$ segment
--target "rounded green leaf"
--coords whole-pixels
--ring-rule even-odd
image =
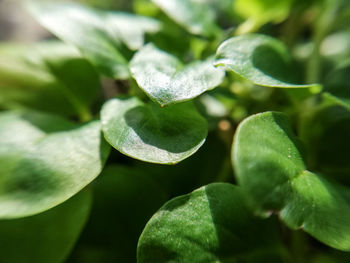
[[[150,220],[146,226],[139,240],[138,249],[138,263],[193,262],[248,262],[253,263],[262,262],[284,262],[282,253],[283,249],[279,237],[279,227],[277,221],[270,219],[262,219],[253,216],[245,205],[243,192],[238,187],[224,183],[214,183],[198,189],[189,194],[175,198],[164,205]]]
[[[0,220],[0,244],[1,252],[0,261],[3,263],[60,263],[64,262],[74,245],[88,217],[92,200],[91,192],[85,190],[62,204],[41,214],[29,217],[11,220]]]
[[[96,10],[80,5],[72,3],[63,3],[37,2],[33,1],[29,3],[29,8],[34,17],[45,27],[58,37],[63,40],[75,46],[94,64],[99,68],[102,73],[112,77],[121,78],[125,78],[129,76],[127,65],[127,60],[123,54],[123,49],[122,44],[126,44],[131,49],[137,49],[143,45],[143,39],[146,32],[157,32],[160,28],[159,23],[153,19],[120,12],[104,12]]]
[[[89,108],[96,98],[100,85],[98,75],[93,67],[87,60],[83,58],[75,48],[61,42],[55,41],[46,41],[33,44],[23,44],[7,43],[0,45],[0,105],[6,108],[14,108],[27,107],[67,115],[77,115],[82,119],[87,119],[90,117]]]
[[[165,52],[158,49],[153,44],[148,44],[137,52],[130,63],[130,69],[133,76],[136,80],[140,88],[145,91],[150,98],[163,106],[167,104],[176,103],[192,99],[198,96],[204,92],[217,86],[221,83],[224,77],[224,71],[216,68],[212,65],[214,59],[210,58],[204,61],[200,61],[192,63],[184,67],[180,61],[175,57]]]
[[[321,176],[306,170],[303,154],[302,146],[293,133],[286,116],[280,113],[269,112],[251,116],[241,123],[235,136],[232,155],[235,172],[239,183],[247,193],[251,204],[256,211],[268,213],[275,211],[279,212],[281,219],[290,227],[294,229],[301,228],[322,242],[330,246],[341,250],[350,251],[350,205],[349,200],[350,193],[349,189],[344,189]]]
[[[121,152],[131,157],[148,162],[166,164],[174,164],[188,157],[197,151],[204,142],[207,135],[207,124],[204,118],[199,115],[192,103],[178,104],[163,108],[153,103],[146,104],[134,97],[128,98],[116,98],[109,101],[104,105],[101,112],[102,128],[106,140],[114,147]]]
[[[63,202],[78,192],[88,184],[100,173],[109,152],[109,147],[101,137],[100,122],[95,121],[82,125],[76,125],[56,116],[38,113],[27,113],[5,112],[0,114],[0,218],[14,218],[32,215],[45,211]]]
[[[152,0],[152,2],[158,6],[170,17],[179,24],[189,31],[190,33],[203,35],[208,37],[216,35],[220,30],[215,23],[215,10],[208,5],[208,4],[193,0]]]
[[[295,84],[295,70],[293,67],[290,55],[286,47],[279,40],[265,35],[253,34],[249,34],[231,38],[223,42],[219,47],[217,51],[215,65],[218,66],[223,66],[228,69],[233,71],[242,77],[249,80],[258,85],[271,87],[286,88],[307,88],[318,87],[320,84],[311,84],[305,85]]]

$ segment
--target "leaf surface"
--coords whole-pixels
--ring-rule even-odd
[[[9,220],[4,220],[0,221],[0,242],[1,252],[0,261],[4,263],[9,263],[13,262],[20,263],[63,263],[70,252],[80,233],[88,217],[91,204],[91,192],[85,190],[62,204],[43,213],[33,216],[19,219]]]
[[[349,190],[329,181],[324,177],[309,171],[305,167],[303,150],[302,145],[293,133],[285,115],[281,113],[268,112],[252,116],[241,123],[235,136],[232,155],[234,167],[239,184],[245,189],[252,205],[256,211],[266,213],[273,211],[278,211],[282,220],[290,227],[294,229],[301,228],[322,242],[330,246],[341,250],[350,251],[350,227],[349,223],[350,217]]]
[[[138,249],[138,263],[155,262],[194,262],[216,262],[284,262],[281,252],[282,248],[279,238],[278,222],[272,219],[263,219],[255,217],[251,214],[244,202],[244,195],[240,188],[226,183],[214,183],[198,189],[189,194],[175,198],[166,203],[150,220],[146,226],[139,240]]]
[[[202,35],[209,37],[217,34],[220,30],[215,23],[215,10],[205,3],[201,3],[200,1],[190,0],[152,0],[152,2],[162,9],[167,15],[190,32],[190,33]]]
[[[26,113],[12,112],[2,112],[0,118],[0,218],[17,218],[36,214],[49,209],[63,202],[78,192],[93,180],[101,171],[109,152],[109,145],[101,138],[100,121],[94,121],[78,126],[57,116],[31,112]]]
[[[153,33],[160,30],[160,25],[157,21],[150,18],[119,12],[104,12],[92,9],[81,5],[70,3],[44,3],[32,2],[29,6],[30,10],[35,18],[45,27],[62,40],[75,46],[104,74],[111,77],[120,78],[127,78],[129,74],[127,66],[127,59],[124,55],[122,44],[126,44],[129,49],[137,49],[143,45],[145,33]]]
[[[199,114],[191,103],[178,104],[163,108],[153,103],[146,104],[135,97],[114,98],[105,103],[101,112],[102,128],[106,139],[111,145],[121,152],[131,157],[148,162],[167,164],[174,164],[188,157],[197,151],[204,142],[207,135],[207,124],[204,118]]]
[[[140,88],[145,91],[150,98],[163,106],[168,104],[181,102],[192,99],[198,96],[202,93],[219,85],[222,81],[224,77],[224,71],[220,69],[216,69],[213,65],[213,57],[204,61],[200,61],[192,63],[184,67],[182,63],[175,57],[165,52],[160,50],[151,44],[149,44],[138,51],[130,62],[130,70],[133,76],[136,80]]]
[[[318,84],[309,84],[307,85],[295,84],[295,70],[293,67],[290,55],[287,49],[279,40],[265,35],[255,34],[249,34],[231,38],[223,42],[219,47],[217,51],[215,65],[218,66],[224,66],[225,68],[233,71],[242,77],[251,81],[255,84],[263,86],[283,88],[308,88],[320,86]]]
[[[89,119],[89,108],[96,99],[97,94],[100,87],[99,77],[92,65],[80,55],[75,48],[63,43],[56,41],[47,41],[33,44],[21,44],[7,43],[0,45],[0,105],[9,109],[28,107],[40,110],[72,116],[77,115],[83,119]]]
[[[268,22],[273,22],[277,23],[283,21],[288,15],[290,11],[292,5],[294,0],[282,0],[278,1],[268,0],[236,0],[234,3],[235,11],[240,15],[248,19],[253,21],[260,26]]]

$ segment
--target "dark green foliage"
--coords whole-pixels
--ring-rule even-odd
[[[347,0],[279,0],[162,0],[104,1],[82,0],[86,5],[72,1],[27,0],[25,6],[30,14],[52,34],[45,40],[29,44],[5,42],[0,44],[0,263],[34,262],[105,263],[116,262],[163,263],[343,263],[350,262],[350,136],[349,56],[350,52],[350,6]]]

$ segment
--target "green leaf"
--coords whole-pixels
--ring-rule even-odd
[[[34,17],[45,27],[61,39],[75,46],[104,74],[111,77],[120,78],[127,78],[129,74],[127,66],[127,59],[125,56],[122,44],[126,44],[129,49],[137,49],[143,45],[145,33],[153,33],[160,30],[160,25],[157,21],[150,18],[119,12],[103,12],[73,3],[39,3],[34,1],[29,4],[29,8]]]
[[[202,93],[219,85],[223,80],[225,73],[222,69],[216,69],[213,65],[213,57],[203,61],[198,61],[190,64],[184,67],[182,63],[175,57],[157,48],[152,44],[148,44],[139,50],[130,62],[130,70],[133,76],[136,80],[140,88],[153,100],[163,106],[168,104],[181,102],[192,99],[198,96]]]
[[[64,262],[74,245],[88,217],[91,204],[91,192],[87,191],[83,191],[64,203],[43,213],[34,216],[12,220],[4,220],[0,221],[0,233],[1,263],[10,263],[14,262],[19,263],[59,263]]]
[[[301,142],[294,135],[285,115],[281,113],[267,112],[250,117],[241,123],[235,136],[232,155],[234,168],[239,184],[243,186],[252,205],[256,211],[268,213],[272,211],[278,211],[282,220],[291,228],[304,230],[322,242],[330,246],[341,250],[350,251],[350,199],[350,191],[345,189],[321,176],[306,170]]]
[[[174,164],[188,157],[196,152],[204,142],[207,134],[207,124],[204,118],[202,118],[191,103],[179,104],[163,108],[153,103],[146,104],[134,97],[128,97],[124,98],[116,98],[108,101],[103,107],[101,112],[102,128],[106,140],[114,147],[121,152],[131,157],[148,162],[166,164]]]
[[[220,33],[220,29],[216,26],[215,21],[215,10],[207,4],[202,3],[202,1],[188,0],[152,0],[152,2],[158,6],[171,18],[190,32],[190,33],[198,35],[203,35],[209,37],[214,36]]]
[[[223,66],[227,69],[233,71],[242,77],[251,81],[255,84],[263,86],[283,88],[318,88],[320,84],[313,84],[305,85],[295,84],[295,70],[292,63],[290,55],[286,47],[279,40],[265,35],[253,34],[249,34],[231,38],[222,43],[217,50],[215,66]]]
[[[79,55],[78,51],[74,48],[60,42],[54,41],[50,41],[31,44],[20,44],[8,43],[0,45],[0,104],[5,108],[11,108],[27,107],[71,116],[76,114],[82,119],[88,119],[90,116],[89,108],[96,99],[97,94],[100,87],[98,76],[91,64]]]
[[[101,137],[100,122],[96,121],[78,126],[57,116],[30,112],[26,113],[8,112],[2,112],[0,118],[0,218],[17,218],[37,214],[55,206],[63,202],[78,192],[93,180],[100,173],[109,152],[109,147]]]
[[[248,19],[249,23],[255,24],[256,28],[268,22],[272,22],[277,23],[281,22],[286,19],[289,14],[292,5],[294,1],[292,0],[281,0],[277,1],[271,0],[235,0],[234,3],[234,8],[236,12],[244,18]]]
[[[198,189],[189,194],[175,198],[164,205],[151,219],[146,226],[140,238],[138,246],[138,263],[154,262],[195,262],[220,262],[284,262],[282,254],[282,246],[279,239],[279,229],[277,221],[270,219],[261,219],[253,216],[245,205],[243,192],[238,187],[225,183],[214,183]]]

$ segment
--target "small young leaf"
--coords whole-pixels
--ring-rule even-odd
[[[40,3],[32,1],[29,6],[30,10],[36,19],[45,27],[61,39],[79,48],[81,52],[107,76],[119,78],[125,78],[129,76],[127,65],[127,60],[121,52],[121,44],[125,44],[131,49],[136,49],[142,46],[144,34],[156,32],[160,29],[160,24],[155,20],[148,18],[125,13],[115,12],[105,12],[99,11],[73,3]]]
[[[288,88],[310,88],[319,86],[319,84],[311,84],[305,85],[295,84],[295,70],[292,65],[290,56],[287,49],[279,40],[265,35],[253,34],[249,34],[231,38],[222,43],[217,50],[215,65],[218,66],[223,66],[258,85],[271,87]]]
[[[261,219],[253,216],[245,205],[244,196],[240,188],[226,183],[214,183],[198,189],[192,193],[172,199],[161,208],[151,219],[146,226],[140,238],[138,246],[138,263],[159,262],[248,262],[254,263],[261,262],[284,262],[282,253],[283,249],[279,237],[278,222],[272,219]]]
[[[17,218],[36,214],[49,209],[63,202],[75,194],[87,185],[100,173],[109,152],[109,147],[101,137],[100,123],[95,121],[79,126],[73,124],[57,116],[30,112],[26,113],[2,112],[0,117],[0,218]]]
[[[269,213],[273,211],[278,211],[282,220],[290,227],[294,229],[301,228],[322,242],[332,247],[346,251],[350,251],[350,200],[350,191],[330,182],[326,178],[306,170],[300,142],[293,133],[289,125],[287,117],[281,113],[267,112],[250,117],[241,123],[235,136],[232,155],[234,167],[239,184],[245,189],[252,205],[257,211]]]
[[[203,35],[208,37],[215,36],[220,30],[215,23],[215,11],[207,4],[202,3],[198,1],[192,0],[152,0],[152,2],[158,6],[170,17],[179,24],[181,25],[191,33],[196,34]]]
[[[116,98],[109,101],[104,105],[101,112],[102,128],[106,140],[114,147],[121,152],[131,157],[148,162],[167,164],[174,164],[188,157],[196,152],[204,142],[207,135],[207,124],[205,120],[196,110],[192,103],[178,104],[164,108],[162,108],[153,103],[146,104],[135,97],[131,98]]]
[[[91,204],[91,192],[85,190],[62,204],[43,213],[33,216],[19,219],[9,220],[0,220],[0,246],[1,250],[0,261],[3,263],[10,263],[14,262],[19,263],[63,263],[78,238],[81,231],[88,217]]]
[[[133,76],[136,80],[141,89],[143,89],[150,98],[163,106],[167,104],[180,102],[192,99],[198,96],[202,93],[219,85],[222,81],[224,77],[224,71],[216,68],[212,65],[214,59],[210,58],[204,61],[195,62],[184,67],[178,59],[158,49],[150,43],[138,51],[130,62],[130,70]]]
[[[0,105],[6,108],[14,109],[12,108],[28,107],[40,110],[72,116],[77,115],[82,119],[89,119],[89,108],[96,99],[97,93],[100,87],[99,78],[92,65],[85,59],[81,57],[76,49],[61,42],[55,41],[47,41],[29,45],[9,43],[0,45]]]

